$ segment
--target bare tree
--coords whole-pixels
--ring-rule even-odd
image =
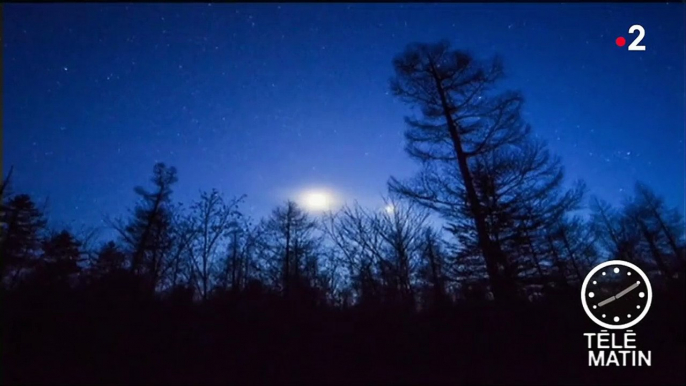
[[[227,203],[217,190],[209,192],[202,192],[199,200],[191,206],[192,214],[191,220],[195,231],[188,250],[192,272],[193,283],[202,298],[206,299],[212,287],[212,279],[215,275],[216,265],[218,260],[217,249],[224,244],[231,230],[237,227],[237,221],[242,216],[238,210],[238,205],[242,198],[234,199]]]
[[[641,254],[639,247],[641,236],[633,221],[625,216],[618,209],[613,207],[608,203],[596,197],[591,197],[591,204],[593,228],[605,252],[606,257],[620,259],[633,262],[637,262],[640,258]]]
[[[288,201],[285,205],[275,208],[270,217],[263,222],[262,227],[263,234],[262,241],[265,250],[269,255],[265,259],[273,279],[286,297],[297,294],[309,287],[313,287],[315,278],[308,274],[307,264],[312,264],[312,259],[316,259],[321,243],[321,238],[317,234],[317,222],[306,213],[294,202]]]
[[[45,230],[46,222],[42,211],[37,208],[31,197],[25,194],[19,194],[8,199],[8,201],[3,203],[0,221],[3,229],[1,242],[2,258],[0,258],[2,281],[10,288],[14,287],[22,277],[34,267],[39,255],[43,234]]]
[[[685,262],[683,254],[684,236],[684,228],[683,219],[676,209],[666,208],[663,200],[659,197],[646,185],[640,182],[635,185],[635,194],[633,198],[625,203],[623,210],[624,222],[634,226],[634,234],[641,235],[637,247],[642,258],[647,263],[655,268],[668,281],[672,281],[674,272],[680,268]]]
[[[165,281],[165,287],[172,289],[179,287],[183,287],[189,291],[196,291],[196,284],[194,274],[194,269],[191,256],[191,250],[193,242],[197,238],[200,231],[196,225],[193,213],[186,213],[182,205],[180,204],[175,206],[171,213],[172,217],[171,238],[171,246],[162,276]]]
[[[568,190],[563,187],[563,170],[559,158],[552,156],[543,142],[529,137],[522,137],[518,142],[500,146],[487,153],[471,157],[471,175],[488,235],[490,248],[501,256],[499,274],[509,285],[510,291],[515,291],[515,284],[540,285],[547,281],[547,266],[544,236],[551,227],[562,221],[567,214],[579,208],[585,189],[583,182],[577,182],[576,186]],[[487,265],[482,270],[483,253],[469,202],[464,199],[467,195],[459,175],[445,166],[432,165],[424,168],[420,174],[408,184],[401,185],[392,180],[391,187],[425,206],[438,211],[449,223],[447,229],[456,237],[458,262],[461,266],[461,275],[479,283],[483,275],[490,276]]]
[[[381,243],[379,235],[372,231],[371,224],[367,221],[369,214],[356,202],[353,206],[345,206],[335,213],[329,214],[323,228],[339,252],[338,258],[346,272],[353,291],[358,302],[372,303],[380,300],[380,285],[374,272],[376,263],[381,256],[379,252]]]
[[[547,240],[550,248],[549,252],[552,265],[558,270],[559,276],[566,284],[573,284],[580,287],[584,277],[589,270],[596,264],[599,256],[595,243],[596,240],[591,226],[578,216],[569,218],[562,218],[556,223],[552,224],[547,233]]]
[[[411,201],[404,202],[394,198],[386,199],[383,210],[373,211],[364,210],[359,204],[342,208],[339,212],[330,215],[327,221],[326,232],[342,253],[343,264],[351,276],[358,299],[362,302],[381,302],[413,306],[415,301],[416,293],[415,283],[418,267],[421,263],[422,245],[428,213]]]
[[[449,301],[448,289],[450,277],[449,276],[449,262],[447,258],[447,254],[439,233],[431,228],[425,228],[422,236],[421,253],[420,255],[422,259],[419,268],[419,275],[420,281],[419,285],[423,289],[422,304],[425,308],[441,308],[447,305]]]
[[[132,273],[145,279],[147,288],[150,293],[154,292],[162,281],[162,275],[168,262],[169,254],[173,247],[173,207],[170,200],[173,185],[177,180],[177,173],[175,167],[169,167],[162,163],[157,163],[154,167],[152,181],[155,187],[154,191],[148,191],[141,187],[134,189],[140,198],[133,212],[133,217],[126,223],[121,221],[110,222],[120,235],[130,254],[129,268]]]
[[[249,222],[244,219],[237,219],[231,226],[227,236],[227,244],[223,259],[219,263],[220,265],[216,275],[216,281],[217,287],[224,290],[231,289],[231,291],[236,292],[243,289],[251,277],[255,262],[253,258],[257,244],[259,243],[260,229],[252,226]]]
[[[683,217],[679,211],[675,208],[667,208],[663,199],[659,197],[645,183],[637,182],[635,188],[635,198],[633,207],[638,213],[653,228],[660,243],[664,245],[664,249],[669,251],[676,258],[686,261],[684,254],[685,237],[684,230],[685,229]]]
[[[408,129],[405,133],[408,154],[424,164],[434,163],[455,168],[465,194],[460,198],[469,210],[475,229],[476,240],[485,262],[495,298],[503,300],[513,297],[514,293],[504,273],[507,264],[504,254],[493,245],[474,179],[471,158],[491,152],[503,146],[518,142],[529,133],[529,128],[521,121],[520,112],[523,97],[517,92],[494,93],[493,87],[503,76],[502,66],[498,58],[486,63],[481,63],[465,52],[451,49],[449,43],[441,42],[437,44],[412,44],[394,60],[395,76],[391,82],[391,88],[395,95],[408,103],[421,108],[422,118],[407,118]],[[392,178],[390,185],[393,190],[414,197],[418,195],[413,190]]]

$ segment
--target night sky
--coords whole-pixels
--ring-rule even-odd
[[[178,167],[179,175],[174,199],[187,203],[201,190],[216,188],[230,196],[246,194],[245,213],[258,218],[296,193],[311,187],[327,187],[345,200],[357,199],[364,204],[376,206],[390,176],[410,177],[418,168],[403,151],[403,118],[411,110],[389,94],[388,82],[393,73],[391,61],[408,43],[447,40],[482,57],[501,54],[509,77],[504,86],[522,90],[526,98],[525,118],[563,160],[569,180],[583,178],[592,193],[617,204],[631,191],[636,178],[646,182],[675,207],[684,208],[685,37],[684,4],[544,4],[441,4],[260,4],[76,4],[4,5],[3,36],[3,173],[14,165],[14,191],[29,193],[40,202],[49,198],[48,213],[52,224],[101,226],[103,214],[118,216],[135,202],[134,185],[147,185],[156,160]],[[614,44],[618,35],[633,40],[627,29],[635,23],[644,26],[646,52],[631,52]]]

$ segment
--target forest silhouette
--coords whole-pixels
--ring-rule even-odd
[[[523,94],[499,88],[504,66],[498,58],[482,60],[442,42],[410,45],[393,60],[392,94],[415,109],[415,115],[406,117],[406,152],[421,168],[411,179],[389,178],[386,209],[369,208],[353,203],[322,215],[311,214],[290,200],[257,221],[241,213],[246,197],[227,197],[215,190],[204,192],[190,205],[176,204],[172,193],[178,177],[175,167],[161,163],[154,165],[149,186],[134,188],[138,198],[128,216],[107,220],[119,237],[105,242],[64,229],[49,229],[41,206],[28,195],[14,191],[10,169],[1,186],[1,263],[3,307],[2,378],[4,384],[471,384],[682,383],[686,377],[684,278],[686,265],[683,217],[647,185],[637,182],[631,199],[615,207],[590,194],[582,181],[566,184],[562,164],[521,117]],[[585,333],[599,330],[581,309],[580,290],[584,277],[596,264],[614,259],[633,262],[650,276],[655,299],[648,316],[635,327],[641,347],[653,352],[652,367],[589,367]],[[436,227],[430,216],[440,217],[444,226]]]

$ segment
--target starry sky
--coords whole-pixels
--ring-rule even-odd
[[[502,87],[521,89],[526,98],[524,117],[564,162],[569,180],[584,179],[592,193],[618,204],[638,179],[647,182],[672,205],[684,209],[685,37],[684,4],[186,4],[9,4],[3,5],[3,171],[14,165],[14,189],[47,201],[50,221],[61,226],[102,225],[103,214],[118,216],[134,203],[133,186],[147,184],[155,161],[175,165],[180,173],[174,199],[188,203],[202,190],[216,188],[230,196],[247,194],[243,210],[257,218],[296,193],[310,187],[326,187],[344,199],[373,205],[385,191],[389,176],[410,177],[418,168],[403,151],[403,117],[411,110],[389,94],[388,80],[393,74],[391,60],[410,42],[433,42],[444,38],[480,57],[502,55],[508,76]],[[625,36],[628,45],[637,35],[627,33],[631,24],[643,25],[645,52],[633,52],[615,45],[615,38]]]

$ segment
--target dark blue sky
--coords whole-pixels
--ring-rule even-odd
[[[119,215],[134,202],[133,186],[147,183],[154,161],[163,161],[179,168],[176,199],[187,203],[201,189],[217,188],[230,195],[248,194],[245,210],[259,217],[294,193],[311,186],[325,186],[345,198],[373,204],[384,191],[389,175],[410,176],[417,168],[403,151],[403,118],[410,110],[387,93],[392,59],[408,42],[430,42],[445,38],[479,56],[502,55],[509,75],[506,86],[521,89],[527,99],[525,117],[563,160],[570,179],[584,178],[593,193],[618,203],[639,178],[684,211],[685,55],[684,4],[466,4],[444,5],[414,4],[273,4],[251,5],[225,4],[10,4],[4,6],[3,39],[3,170],[15,165],[14,188],[48,201],[52,223],[99,225],[103,214]],[[614,44],[618,35],[633,40],[627,29],[635,23],[644,26],[646,52],[630,52]]]

